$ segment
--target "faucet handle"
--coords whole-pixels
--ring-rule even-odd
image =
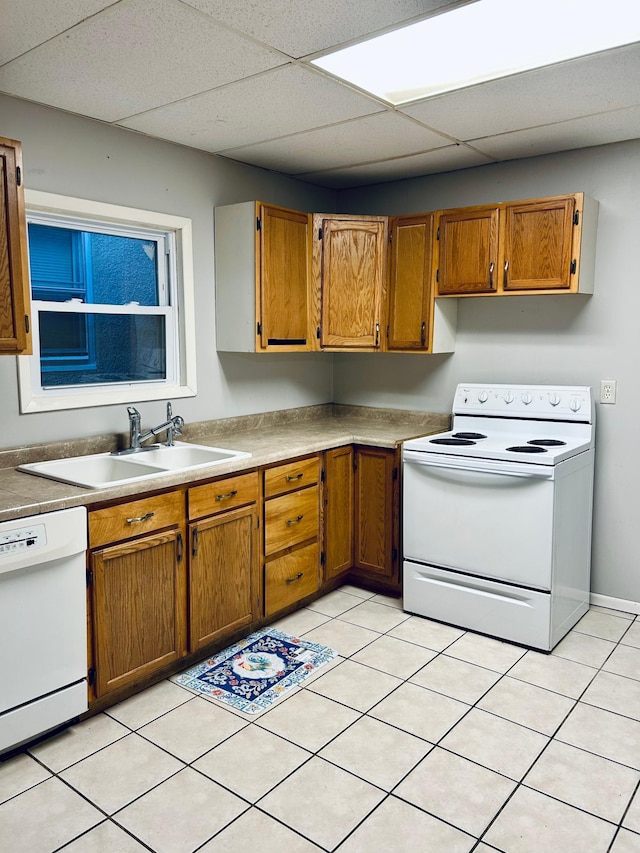
[[[166,414],[167,420],[171,420],[173,415],[172,414],[172,405],[170,401],[168,401],[166,405]]]
[[[180,415],[173,417],[173,432],[174,436],[178,436],[182,435],[182,428],[184,425],[184,420]]]

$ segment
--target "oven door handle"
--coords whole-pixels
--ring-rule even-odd
[[[404,449],[403,458],[406,463],[427,467],[431,467],[475,473],[494,474],[511,477],[543,479],[550,480],[554,479],[553,465],[546,469],[542,469],[532,465],[513,463],[502,463],[485,460],[464,459],[456,458],[450,459],[418,451],[413,451]]]

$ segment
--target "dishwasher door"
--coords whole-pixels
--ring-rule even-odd
[[[69,721],[87,709],[86,570],[86,511],[84,506],[0,523],[0,754]]]

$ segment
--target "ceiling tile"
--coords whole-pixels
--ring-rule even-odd
[[[123,0],[121,2],[0,68],[0,90],[12,94],[92,117],[113,121],[282,64],[284,57],[222,27],[208,17],[176,0]]]
[[[410,115],[429,126],[460,140],[466,140],[555,122],[604,111],[640,104],[640,45],[636,44],[625,48],[576,60],[453,92],[413,105],[401,108],[402,112]]]
[[[19,0],[19,2],[2,2],[2,25],[0,29],[0,65],[1,65],[60,33],[115,2],[115,0],[58,0],[54,3],[44,3],[40,0]]]
[[[640,138],[640,107],[631,108],[567,121],[476,140],[470,143],[478,150],[497,160],[505,160],[523,158],[567,150],[600,145],[629,139]]]
[[[385,112],[335,125],[255,145],[238,148],[222,152],[225,156],[263,167],[291,174],[358,164],[374,160],[398,157],[407,154],[414,154],[442,147],[451,144],[449,140],[418,125],[395,113]]]
[[[384,110],[378,103],[323,76],[298,65],[288,65],[125,120],[120,124],[147,134],[213,152],[270,139]]]
[[[449,6],[459,5],[459,0],[353,0],[345,4],[344,0],[226,0],[185,0],[192,6],[263,42],[271,45],[293,57],[297,58],[363,37],[371,33],[422,17]]]
[[[315,172],[298,175],[300,179],[332,188],[345,188],[399,180],[425,175],[473,167],[493,162],[491,158],[475,151],[464,145],[451,145],[430,152],[369,164],[321,172]]]

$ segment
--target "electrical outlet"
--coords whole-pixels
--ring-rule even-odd
[[[609,380],[601,380],[600,385],[600,402],[603,404],[616,404],[617,383],[616,380],[607,379]]]

